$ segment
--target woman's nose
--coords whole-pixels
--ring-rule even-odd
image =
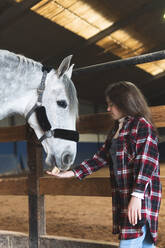
[[[107,108],[108,113],[109,112],[111,111],[111,107],[109,105]]]

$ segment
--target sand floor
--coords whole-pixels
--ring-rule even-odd
[[[118,242],[117,236],[111,234],[112,223],[111,204],[111,198],[99,197],[87,197],[55,196],[45,196],[46,217],[47,223],[47,234],[52,235],[64,236],[69,237],[109,241]],[[23,232],[28,233],[28,198],[25,196],[0,196],[0,230],[7,230]],[[161,248],[165,248],[165,198],[162,201],[159,218],[159,226],[158,241],[157,246]],[[165,175],[165,165],[161,169],[161,175]]]

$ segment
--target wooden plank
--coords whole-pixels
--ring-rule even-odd
[[[164,105],[162,106],[155,106],[150,108],[151,110],[152,118],[153,116],[153,121],[154,121],[157,128],[164,127],[165,127],[165,107]]]
[[[13,142],[17,141],[26,140],[27,130],[27,126],[25,125],[21,125],[23,126],[19,126],[5,127],[0,127],[0,142]]]
[[[113,242],[107,242],[83,239],[78,239],[67,237],[49,236],[41,236],[40,239],[40,244],[42,248],[48,248],[46,247],[52,248],[56,247],[57,248],[94,248],[117,248],[118,246],[118,244]]]
[[[110,129],[113,124],[113,121],[109,113],[107,111],[106,113],[102,113],[87,115],[82,115],[80,116],[78,121],[77,122],[77,128],[80,133],[107,133]],[[153,119],[157,128],[161,127],[165,127],[165,106],[153,106],[155,107],[150,107]]]
[[[118,243],[113,242],[99,241],[83,239],[76,239],[76,238],[53,236],[43,235],[39,237],[40,241],[40,248],[55,248],[53,247],[60,248],[75,248],[103,248],[114,248],[118,247]],[[29,244],[28,235],[24,233],[8,231],[0,231],[0,247],[3,248],[9,248],[13,247],[20,248],[28,248]]]
[[[24,178],[0,178],[0,195],[27,195],[28,193],[28,187],[27,180],[28,182],[27,178],[23,177]]]
[[[59,179],[51,177],[44,177],[40,178],[40,194],[61,195],[82,196],[100,196],[107,197],[111,196],[111,193],[110,180],[108,177],[104,178],[85,178],[85,179],[81,181],[77,179],[73,178],[74,179]]]
[[[86,115],[81,115],[77,121],[77,128],[80,133],[107,133],[113,124],[113,120],[108,112],[103,113],[94,114]],[[22,125],[24,126],[6,127],[0,127],[0,142],[11,142],[25,140],[27,139],[27,134],[29,129],[32,129],[27,125]],[[155,106],[150,108],[152,113],[153,119],[157,127],[165,127],[165,106]]]
[[[58,179],[54,177],[51,177],[47,176],[45,177],[41,177],[39,182],[40,186],[40,195],[48,194],[49,195],[58,195],[89,196],[111,196],[111,190],[109,180],[111,179],[107,178],[87,178],[82,181],[80,181],[76,179]],[[28,178],[3,178],[5,179],[0,179],[0,195],[28,195]]]
[[[3,248],[9,248],[13,247],[14,248],[14,247],[19,248],[29,248],[28,243],[29,243],[28,240],[28,236],[26,234],[18,232],[6,231],[2,231],[1,229],[0,234],[0,247]]]
[[[86,133],[107,133],[110,128],[112,127],[113,123],[113,121],[109,113],[97,113],[99,114],[82,115],[80,116],[78,121],[77,122],[77,129],[81,134]]]
[[[43,194],[50,195],[59,195],[82,196],[91,196],[110,197],[111,195],[110,179],[107,177],[95,177],[87,178],[81,181],[77,179],[58,179],[54,177],[45,176],[40,178],[40,194],[43,195]],[[10,179],[4,178],[6,179],[0,179],[0,195],[27,195],[28,193],[28,179],[26,178],[8,178]],[[162,189],[163,187],[162,197],[165,198],[165,177],[161,177]]]

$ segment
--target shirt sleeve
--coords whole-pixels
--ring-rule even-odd
[[[136,192],[133,192],[131,195],[136,197],[140,199],[144,199],[144,194]]]
[[[108,164],[107,157],[106,147],[106,143],[103,144],[103,145],[98,151],[91,159],[85,160],[80,164],[78,168],[73,169],[73,173],[74,172],[76,177],[81,180],[86,176],[91,174],[96,171],[105,166]]]
[[[158,139],[152,127],[149,123],[139,124],[139,125],[137,136],[136,148],[135,167],[136,172],[137,176],[133,189],[133,192],[137,192],[143,194],[144,197],[145,189],[146,189],[148,184],[152,178],[154,171],[158,168],[159,164],[158,140]]]

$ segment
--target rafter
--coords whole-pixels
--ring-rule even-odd
[[[11,4],[11,6],[2,13],[1,12],[0,19],[0,33],[9,26],[18,20],[18,18],[20,18],[24,16],[26,11],[35,4],[39,2],[41,0],[24,0],[23,2],[19,3],[15,3]]]
[[[73,47],[69,48],[74,54],[78,52],[85,47],[95,43],[100,40],[118,30],[123,28],[127,26],[133,21],[145,13],[151,11],[151,10],[155,10],[161,7],[164,7],[165,3],[164,4],[164,0],[161,0],[157,1],[153,0],[149,3],[146,3],[142,5],[139,9],[140,10],[136,10],[133,12],[128,16],[127,17],[120,20],[109,27],[90,38],[91,39],[85,40],[85,38],[81,45],[80,46],[80,42],[77,46],[75,44]],[[53,64],[54,60],[55,60],[55,56],[53,56],[48,58],[47,59],[46,57],[44,62],[49,64]],[[63,53],[62,57],[65,57],[68,51],[68,47],[67,50]],[[57,58],[57,55],[56,56]]]

